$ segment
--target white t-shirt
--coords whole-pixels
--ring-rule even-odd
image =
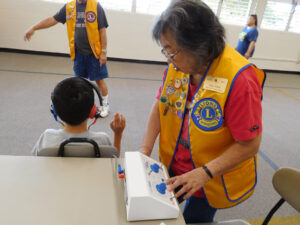
[[[93,140],[99,145],[112,145],[112,144],[109,137],[107,133],[101,132],[95,132],[89,131],[82,133],[76,134],[67,132],[62,129],[46,129],[41,135],[33,148],[32,153],[33,155],[37,156],[39,152],[43,149],[48,148],[56,148],[58,149],[61,143],[66,139],[77,137],[94,139]],[[53,153],[53,156],[57,155],[57,151]]]

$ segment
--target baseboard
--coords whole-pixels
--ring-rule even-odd
[[[293,75],[300,75],[300,71],[291,71],[277,70],[271,70],[265,69],[263,70],[267,73],[281,73]]]
[[[69,54],[63,53],[59,53],[47,52],[39,51],[25,50],[6,48],[0,48],[0,52],[7,52],[25,54],[41,55],[50,56],[65,57],[69,57]],[[109,62],[110,61],[125,62],[135,63],[148,64],[163,65],[167,65],[167,62],[154,61],[148,60],[127,59],[122,58],[108,57]]]
[[[67,57],[69,57],[69,54],[64,53],[60,53],[46,52],[40,51],[24,50],[17,49],[5,48],[0,48],[0,52],[18,53],[23,54],[41,55],[50,56]]]
[[[8,52],[25,54],[44,55],[49,56],[68,57],[69,57],[69,54],[63,53],[44,52],[42,51],[23,50],[17,49],[4,48],[0,48],[0,52]],[[146,64],[163,65],[167,65],[167,62],[154,61],[148,60],[126,59],[122,58],[108,57],[108,60],[112,61],[123,62],[137,63]],[[264,69],[265,72],[270,73],[282,73],[296,75],[300,75],[300,71],[292,71],[278,70],[274,70]]]

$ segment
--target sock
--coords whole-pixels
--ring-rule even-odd
[[[107,105],[108,103],[108,95],[104,96],[102,96],[103,101],[103,105]]]

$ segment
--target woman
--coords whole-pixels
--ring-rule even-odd
[[[180,1],[171,5],[160,17],[154,26],[153,37],[162,45],[162,53],[167,57],[169,65],[165,71],[164,80],[150,114],[141,150],[145,154],[150,156],[156,139],[159,134],[159,156],[161,161],[169,170],[171,178],[166,181],[169,191],[175,190],[177,199],[188,199],[183,215],[187,223],[212,222],[217,208],[224,208],[233,206],[249,197],[253,192],[256,182],[256,155],[261,141],[262,123],[261,119],[262,115],[261,102],[262,92],[261,88],[264,78],[264,73],[255,67],[233,49],[224,43],[224,29],[208,6],[201,2],[199,4],[191,1]]]
[[[255,45],[258,37],[257,22],[257,16],[256,14],[252,14],[249,18],[247,24],[247,25],[242,31],[239,36],[239,40],[236,50],[247,59],[248,59],[253,56],[254,51],[255,49]]]

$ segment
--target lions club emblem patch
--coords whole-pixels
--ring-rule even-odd
[[[216,100],[209,98],[204,98],[206,99],[202,99],[195,104],[193,108],[192,115],[193,122],[194,122],[196,126],[205,131],[212,131],[217,129],[222,126],[223,122],[222,110],[221,109],[219,104]]]
[[[96,14],[94,12],[90,11],[86,12],[86,21],[91,22],[89,23],[93,23],[96,19]]]

